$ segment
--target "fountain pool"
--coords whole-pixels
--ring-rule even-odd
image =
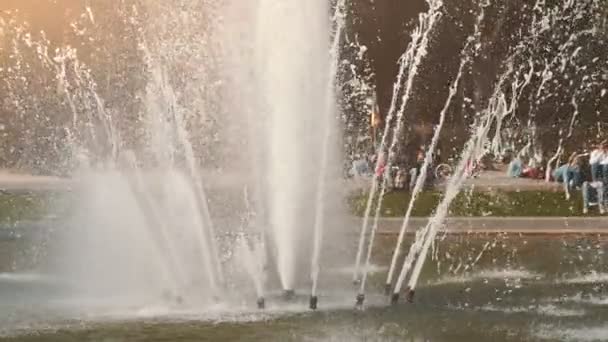
[[[323,309],[316,313],[307,309],[308,295],[298,295],[290,302],[284,301],[280,287],[268,291],[266,311],[259,311],[251,300],[226,300],[204,307],[197,307],[186,301],[180,304],[162,298],[142,304],[129,304],[129,298],[76,297],[69,289],[69,279],[46,275],[39,263],[25,261],[36,257],[29,245],[38,243],[44,233],[38,228],[23,228],[21,239],[1,242],[0,279],[1,306],[0,331],[2,338],[16,341],[61,340],[86,341],[113,340],[130,341],[151,340],[192,341],[196,340],[281,341],[498,341],[601,341],[608,328],[605,324],[608,301],[605,286],[608,276],[608,257],[603,253],[608,242],[602,237],[578,236],[542,236],[530,237],[504,234],[478,235],[451,235],[436,243],[436,258],[426,265],[415,303],[390,306],[388,297],[382,296],[384,281],[396,236],[380,236],[379,253],[370,271],[370,290],[364,311],[355,310],[353,298],[358,289],[344,285],[319,293]],[[352,263],[332,265],[328,282],[342,284],[350,283]],[[330,264],[335,255],[351,252],[356,243],[356,234],[351,234],[342,248],[328,250],[322,261]]]

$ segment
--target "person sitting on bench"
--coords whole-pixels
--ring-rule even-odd
[[[591,152],[589,162],[591,170],[591,181],[585,181],[582,186],[583,204],[583,213],[587,214],[590,206],[598,205],[600,214],[604,214],[606,209],[606,205],[608,202],[606,196],[606,189],[608,189],[608,180],[604,176],[604,165],[608,159],[608,153],[606,153],[607,143],[605,142],[600,144]]]
[[[561,166],[553,171],[553,177],[555,181],[564,185],[564,189],[567,201],[570,199],[570,192],[575,189],[581,187],[582,189],[582,173],[580,169],[580,157],[575,151],[570,157],[567,163]]]
[[[591,206],[598,206],[600,214],[604,214],[606,201],[605,194],[605,186],[602,182],[598,181],[594,182],[585,181],[582,186],[583,206],[583,213],[587,214]]]

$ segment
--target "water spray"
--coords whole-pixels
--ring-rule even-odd
[[[464,68],[471,60],[472,56],[477,55],[481,46],[474,44],[479,41],[481,30],[481,24],[485,15],[485,9],[490,3],[480,3],[481,9],[480,13],[477,17],[473,34],[467,40],[461,52],[462,57],[456,78],[450,86],[448,97],[440,114],[440,120],[438,124],[435,128],[431,143],[426,153],[424,161],[414,187],[395,247],[385,285],[385,295],[390,295],[391,286],[395,269],[401,250],[401,246],[403,242],[405,235],[417,197],[422,190],[426,181],[428,169],[432,162],[434,153],[440,137],[440,134],[444,125],[447,113],[453,99],[457,92]]]
[[[139,44],[150,70],[151,85],[148,90],[149,95],[158,97],[157,101],[164,105],[163,110],[167,120],[172,123],[172,130],[186,157],[186,170],[189,181],[194,185],[191,191],[197,212],[196,218],[199,227],[198,232],[203,262],[210,273],[208,278],[211,287],[218,290],[223,286],[224,282],[222,267],[219,256],[214,225],[210,215],[206,193],[203,185],[189,133],[186,129],[184,115],[174,90],[168,82],[166,72],[158,59],[153,57],[145,41]]]
[[[393,132],[392,141],[386,159],[385,175],[384,175],[376,207],[374,219],[368,244],[365,262],[365,266],[362,272],[363,275],[361,280],[359,292],[360,295],[364,294],[376,234],[378,226],[381,208],[388,183],[388,173],[390,171],[395,149],[403,128],[404,122],[403,116],[413,88],[413,82],[423,58],[426,56],[429,42],[429,36],[440,16],[439,8],[443,5],[441,1],[437,1],[429,0],[429,12],[420,16],[420,28],[425,27],[418,39],[414,35],[419,35],[420,31],[416,30],[412,37],[412,41],[420,41],[419,45],[414,49],[414,57],[409,71],[405,89],[401,99],[401,105],[397,114],[396,126]]]
[[[335,27],[330,53],[330,58],[329,77],[327,81],[327,85],[325,102],[325,115],[330,122],[325,123],[320,165],[319,172],[316,195],[316,202],[314,228],[314,239],[313,252],[311,262],[311,275],[312,285],[310,301],[310,309],[316,310],[318,302],[317,292],[320,264],[320,256],[323,239],[324,225],[324,217],[325,203],[324,199],[326,190],[326,175],[328,164],[330,144],[332,129],[331,121],[333,117],[335,102],[335,94],[336,90],[335,83],[337,73],[340,51],[340,41],[344,24],[344,12],[345,0],[339,0],[336,4],[333,20]]]
[[[487,109],[481,113],[476,125],[473,127],[477,127],[467,143],[458,165],[454,171],[454,175],[449,180],[444,197],[437,207],[435,214],[424,229],[424,231],[421,235],[423,239],[419,239],[413,244],[406,261],[412,260],[413,256],[417,255],[417,259],[410,278],[407,289],[407,297],[408,301],[413,299],[417,282],[425,262],[429,249],[439,230],[443,225],[451,204],[457,195],[459,194],[467,175],[466,169],[471,160],[478,158],[482,151],[493,123],[499,118],[504,117],[505,113],[515,109],[508,108],[505,104],[502,88],[507,76],[511,75],[512,67],[509,67],[499,80],[494,94],[491,99]],[[399,293],[411,264],[405,261],[394,292]],[[514,92],[511,96],[516,97],[521,96],[521,92]]]
[[[488,119],[485,126],[479,128],[477,134],[469,140],[467,149],[463,154],[454,174],[450,179],[444,198],[438,206],[435,214],[424,229],[423,239],[416,241],[413,246],[413,250],[410,250],[410,255],[418,255],[410,280],[406,295],[406,300],[412,301],[414,296],[415,286],[428,252],[430,245],[434,240],[438,230],[443,225],[443,221],[447,214],[450,205],[452,201],[459,192],[466,177],[466,168],[473,153],[473,149],[478,145],[475,137],[480,136],[485,137],[484,133],[487,134],[484,128],[489,126],[492,121]],[[398,294],[400,290],[411,265],[411,263],[404,262],[404,264],[400,274],[395,288],[394,293]],[[407,258],[408,261],[414,258]]]
[[[403,80],[410,65],[412,60],[414,51],[417,45],[420,34],[416,34],[421,28],[417,28],[412,35],[412,40],[405,51],[399,59],[399,70],[397,78],[393,86],[393,91],[392,98],[388,113],[385,121],[385,125],[380,145],[381,149],[384,148],[396,110],[398,96],[401,90]],[[374,174],[372,178],[369,194],[367,199],[363,222],[360,231],[357,253],[355,260],[355,266],[353,272],[353,283],[357,285],[360,281],[359,276],[361,259],[363,251],[373,201],[375,198],[378,186],[378,181],[379,177],[377,173],[381,162],[380,157],[380,153],[376,152],[377,159],[375,163]]]
[[[530,65],[530,70],[525,77],[524,82],[515,81],[512,88],[510,105],[507,103],[505,94],[502,90],[506,78],[512,74],[513,70],[512,63],[514,57],[525,50],[523,42],[516,48],[517,52],[507,61],[507,69],[500,78],[495,91],[486,110],[482,112],[477,125],[477,129],[472,136],[466,146],[460,162],[453,176],[450,178],[444,198],[437,208],[436,213],[412,246],[401,271],[397,284],[394,290],[394,294],[398,294],[414,260],[417,259],[408,284],[406,298],[409,302],[414,298],[415,288],[431,244],[434,240],[438,231],[442,227],[450,205],[460,190],[466,177],[466,166],[470,160],[476,159],[482,153],[483,147],[493,123],[500,121],[509,115],[515,112],[519,99],[523,93],[523,89],[528,85],[533,74],[534,66]],[[500,134],[499,130],[496,134]]]

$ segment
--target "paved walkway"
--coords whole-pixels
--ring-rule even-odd
[[[37,191],[62,190],[69,189],[71,183],[70,179],[48,176],[38,176],[21,174],[11,173],[0,169],[0,191]]]
[[[511,191],[563,191],[563,187],[559,184],[554,182],[545,182],[541,180],[536,180],[521,178],[509,178],[504,171],[484,171],[478,177],[467,179],[464,186],[467,189],[474,189],[480,191],[492,191],[496,190]],[[48,190],[69,188],[73,181],[72,179],[47,176],[37,176],[12,173],[8,171],[0,170],[0,190]],[[221,172],[210,170],[203,170],[202,175],[204,179],[213,180],[206,183],[206,187],[213,188],[229,188],[246,184],[250,181],[238,173],[225,171]],[[369,188],[372,179],[364,178],[343,180],[340,188],[349,191]],[[446,184],[436,184],[437,189],[443,189]]]

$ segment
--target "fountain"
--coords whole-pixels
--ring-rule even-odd
[[[426,6],[408,27],[410,39],[395,68],[396,78],[389,97],[377,85],[367,85],[345,50],[355,50],[359,61],[369,50],[355,31],[354,4],[346,1],[256,0],[155,1],[119,0],[115,6],[82,3],[60,40],[50,32],[38,32],[16,12],[8,19],[0,18],[0,39],[7,54],[0,67],[6,99],[2,110],[15,115],[15,121],[0,122],[1,139],[14,138],[16,148],[8,154],[26,168],[38,159],[48,161],[45,169],[58,170],[72,180],[68,214],[56,220],[36,245],[32,279],[43,279],[30,297],[50,320],[99,322],[156,319],[213,322],[270,320],[275,315],[302,322],[310,318],[284,314],[322,308],[337,313],[326,323],[341,325],[355,295],[355,307],[361,309],[362,326],[370,320],[384,322],[376,334],[393,334],[406,310],[414,310],[413,328],[435,321],[435,311],[414,306],[378,310],[387,304],[398,304],[404,290],[406,302],[414,302],[414,295],[445,305],[439,298],[449,297],[449,310],[493,310],[522,289],[522,279],[542,288],[563,282],[589,281],[576,272],[604,261],[601,241],[590,242],[587,249],[551,249],[558,257],[540,261],[547,268],[516,269],[515,254],[507,246],[529,250],[528,243],[505,236],[452,239],[445,232],[451,208],[467,182],[469,165],[490,153],[497,158],[516,147],[522,156],[552,151],[546,165],[559,164],[583,127],[602,132],[606,93],[605,62],[598,53],[606,50],[606,23],[600,1],[586,0],[556,3],[539,0],[517,11],[505,4],[487,0],[474,1],[463,8],[438,0],[424,0]],[[384,165],[386,172],[374,174],[363,194],[363,217],[351,219],[342,202],[352,191],[341,175],[345,151],[358,150],[343,143],[364,140],[343,138],[343,132],[364,132],[366,127],[355,127],[378,101],[386,113],[374,171]],[[426,146],[419,173],[392,241],[380,233],[392,221],[383,217],[390,194],[390,172],[412,144],[413,127],[423,122],[434,128],[422,143]],[[436,153],[447,144],[457,160],[429,219],[419,226],[414,215]],[[442,71],[435,59],[449,35],[453,68]],[[9,280],[23,266],[0,255],[0,299],[5,288],[2,263],[10,264]],[[567,279],[550,279],[560,257],[569,258]],[[360,112],[343,104],[367,95],[369,102]],[[503,47],[493,46],[502,29],[511,33]],[[467,132],[453,138],[451,128],[459,120]],[[489,60],[496,62],[495,77],[484,73]],[[428,87],[430,74],[441,74],[441,81]],[[538,289],[534,287],[520,306],[530,308],[528,301]],[[0,335],[13,321],[0,319]],[[542,132],[544,122],[556,121],[550,132]],[[26,316],[27,324],[32,313],[7,300]],[[352,319],[344,328],[351,338]],[[346,286],[351,275],[357,289]]]
[[[262,210],[269,221],[261,223],[270,242],[280,282],[286,299],[293,298],[297,284],[298,258],[311,257],[312,302],[317,295],[319,264],[325,219],[328,177],[337,174],[335,167],[328,164],[330,158],[335,159],[338,134],[335,128],[334,82],[337,66],[342,27],[342,4],[337,4],[333,21],[333,43],[329,41],[330,23],[323,14],[329,11],[328,4],[317,1],[304,5],[298,2],[279,4],[274,1],[262,1],[246,20],[254,25],[255,30],[239,33],[244,50],[238,52],[238,59],[233,62],[236,80],[234,86],[238,93],[244,91],[248,94],[240,99],[239,108],[246,108],[247,121],[252,127],[247,128],[250,139],[247,143],[254,151],[255,157],[246,168],[254,169],[257,176]],[[233,2],[230,10],[242,16],[249,10],[247,5]],[[302,248],[312,241],[312,256]],[[301,16],[295,20],[286,14],[301,11]],[[328,45],[331,51],[329,61],[326,54]],[[268,21],[268,17],[285,19]],[[261,180],[267,176],[273,181]],[[308,182],[317,185],[310,188]]]
[[[51,42],[43,35],[37,39],[18,26],[12,46],[19,50],[23,44],[34,51],[41,69],[57,82],[59,101],[65,98],[70,115],[66,141],[74,154],[80,153],[77,191],[80,211],[100,213],[101,217],[76,216],[69,225],[84,226],[74,230],[56,251],[70,262],[55,266],[88,294],[110,295],[115,291],[126,297],[149,281],[158,284],[147,294],[168,292],[188,301],[216,301],[225,296],[227,263],[223,254],[229,246],[220,246],[231,229],[223,226],[220,234],[210,209],[208,189],[214,181],[202,175],[205,169],[222,168],[238,170],[239,181],[223,191],[230,192],[239,187],[250,189],[245,213],[249,218],[235,254],[255,286],[259,308],[265,307],[267,262],[274,263],[285,299],[292,300],[302,280],[297,278],[303,260],[311,260],[311,308],[317,308],[321,247],[327,211],[333,197],[325,193],[340,171],[328,162],[338,151],[335,108],[335,85],[343,20],[343,4],[337,5],[333,19],[326,17],[330,6],[322,1],[281,3],[261,0],[254,10],[239,1],[197,3],[184,1],[180,10],[171,11],[160,1],[140,6],[123,2],[115,19],[134,32],[135,53],[140,56],[146,73],[144,95],[136,98],[140,110],[131,121],[122,120],[119,108],[108,109],[91,70],[80,58],[76,48],[68,46],[51,53]],[[103,15],[86,6],[86,11],[73,24],[75,39],[96,41],[95,32]],[[251,24],[236,46],[223,46],[219,44],[245,26],[221,23],[217,13],[237,16]],[[207,118],[219,121],[221,135],[243,138],[218,141],[198,139],[211,131],[204,125]],[[222,154],[223,160],[213,161],[217,156],[201,149],[200,142],[210,144]],[[188,27],[195,20],[210,20],[203,31],[198,32]],[[183,17],[184,12],[202,9],[217,14]],[[214,97],[240,99],[218,107]],[[199,61],[198,77],[189,77],[194,62]],[[231,114],[229,120],[211,114],[213,110]],[[126,247],[137,240],[138,249]],[[175,35],[175,27],[188,34]],[[104,258],[109,245],[114,251]],[[21,64],[26,56],[15,55]],[[140,270],[127,278],[130,269]],[[118,285],[105,283],[125,279]],[[200,101],[184,102],[193,96]],[[300,12],[296,18],[286,14]],[[333,53],[328,60],[328,45]],[[252,178],[246,170],[254,170]]]

